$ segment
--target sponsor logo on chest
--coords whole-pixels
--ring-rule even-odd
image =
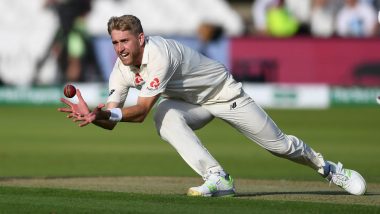
[[[135,75],[134,84],[135,82],[135,87],[139,90],[141,90],[142,87],[145,83],[144,79],[141,77],[139,73],[136,73]]]
[[[151,81],[148,87],[149,90],[153,90],[158,89],[158,88],[160,84],[160,82],[158,78],[154,78],[153,81]]]
[[[146,83],[144,79],[143,79],[139,73],[137,73],[136,72],[134,81],[136,89],[141,90],[145,83]],[[156,77],[147,85],[147,89],[150,90],[155,90],[159,88],[160,84],[160,80]]]

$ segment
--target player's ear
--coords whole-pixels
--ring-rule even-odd
[[[140,46],[143,46],[145,42],[145,37],[144,33],[140,33],[138,36],[138,38]]]

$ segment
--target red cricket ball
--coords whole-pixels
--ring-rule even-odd
[[[65,86],[64,89],[64,95],[69,98],[71,98],[75,96],[76,94],[76,89],[73,85],[69,84]]]

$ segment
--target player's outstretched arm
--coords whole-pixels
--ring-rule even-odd
[[[152,97],[139,97],[136,105],[124,108],[118,109],[118,111],[120,114],[117,120],[110,121],[111,115],[111,110],[102,110],[102,108],[105,105],[96,107],[93,111],[88,114],[84,115],[77,114],[73,114],[74,118],[74,121],[80,121],[82,122],[78,125],[82,127],[92,123],[101,127],[100,123],[109,122],[119,121],[124,122],[143,122],[146,117],[155,103],[159,99],[160,94]]]
[[[78,89],[77,88],[76,93],[78,99],[78,103],[73,103],[68,100],[64,98],[61,98],[61,102],[62,102],[68,106],[62,108],[58,108],[58,111],[66,113],[68,118],[72,118],[74,122],[81,121],[83,121],[77,118],[85,118],[86,115],[90,114],[90,111],[86,102],[82,96],[80,90]],[[115,127],[116,123],[112,121],[106,120],[102,121],[98,120],[100,121],[93,121],[94,124],[100,127],[111,130]],[[92,111],[100,112],[101,110],[105,105],[104,104],[100,104]],[[106,108],[113,108],[118,106],[118,104],[116,103],[108,103]],[[81,126],[81,124],[78,125]]]
[[[111,130],[115,129],[114,128],[117,124],[117,122],[114,122],[107,119],[108,120],[96,120],[92,122],[95,125],[105,129]],[[110,110],[108,109],[116,108],[120,106],[119,103],[111,102],[106,104],[106,109]],[[96,111],[100,111],[104,106],[103,104],[99,104]]]
[[[76,89],[76,94],[78,98],[79,102],[77,104],[73,103],[68,100],[64,98],[61,98],[60,101],[67,105],[67,107],[59,108],[58,107],[58,111],[63,112],[68,114],[67,117],[70,118],[74,118],[75,115],[86,115],[90,113],[90,111],[87,104],[84,100],[79,89]]]

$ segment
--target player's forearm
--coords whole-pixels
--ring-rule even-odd
[[[144,107],[139,105],[135,105],[133,106],[132,106],[125,108],[122,109],[122,117],[121,121],[124,122],[143,122],[145,118],[149,112],[150,109]]]
[[[149,109],[147,109],[141,106],[137,105],[125,108],[121,108],[121,114],[119,120],[115,121],[112,121],[111,116],[111,110],[99,111],[101,112],[96,113],[96,118],[92,123],[102,128],[111,130],[116,126],[117,122],[117,121],[124,122],[143,122],[149,111]]]
[[[113,130],[117,123],[118,122],[115,122],[107,120],[94,120],[96,121],[91,122],[95,125],[102,128],[110,130]]]
[[[101,110],[101,108],[96,108],[89,116],[90,120],[89,121],[98,126],[103,128],[112,130],[115,126],[117,122],[143,122],[156,101],[159,98],[160,94],[153,97],[139,97],[137,104],[129,107],[123,108],[118,108],[119,103],[107,103],[107,110]]]
[[[111,114],[109,110],[103,111],[99,106],[92,111],[89,115],[87,115],[89,122],[90,122],[99,127],[106,129],[111,130],[116,126],[117,122],[118,121],[114,121],[110,120],[110,116]]]

